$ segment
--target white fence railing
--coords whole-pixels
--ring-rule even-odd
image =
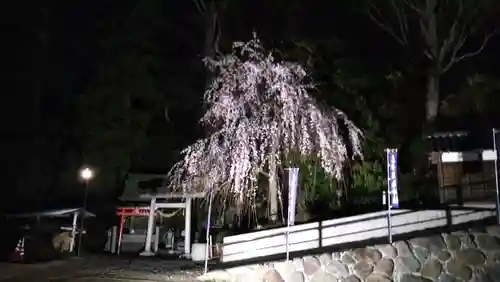
[[[289,252],[304,251],[324,247],[384,237],[388,236],[388,229],[386,211],[373,213],[293,226],[289,230]],[[222,256],[222,262],[237,261],[285,253],[285,234],[286,228],[279,228],[225,237],[223,241]],[[392,230],[393,236],[433,228],[442,227],[449,224],[446,210],[425,210],[421,211],[401,210],[392,210]],[[487,209],[451,210],[451,224],[455,225],[484,219],[495,215],[495,208]]]

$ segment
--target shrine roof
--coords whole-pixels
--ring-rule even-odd
[[[64,209],[48,210],[36,212],[27,213],[11,214],[6,215],[6,217],[11,218],[20,218],[41,217],[64,217],[71,216],[76,212],[78,213],[83,212],[85,215],[85,217],[95,217],[95,214],[92,213],[83,209],[84,208],[72,208],[70,209]]]

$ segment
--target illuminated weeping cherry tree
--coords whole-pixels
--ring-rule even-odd
[[[197,186],[221,196],[224,202],[231,201],[241,207],[248,208],[254,206],[257,193],[262,192],[257,185],[259,176],[268,178],[269,185],[270,219],[275,221],[277,217],[279,191],[276,171],[290,153],[306,157],[314,156],[318,158],[322,167],[327,174],[337,179],[342,177],[343,166],[351,151],[352,157],[362,156],[361,147],[362,132],[339,109],[322,107],[307,93],[314,87],[308,81],[307,72],[299,64],[279,61],[263,49],[256,35],[248,43],[234,43],[233,52],[208,63],[216,72],[213,82],[205,92],[204,99],[207,109],[201,121],[209,133],[207,137],[199,140],[183,151],[184,159],[175,165],[170,173],[171,185],[178,187]]]

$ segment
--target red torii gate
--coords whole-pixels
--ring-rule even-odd
[[[139,207],[118,207],[116,214],[120,216],[120,224],[117,251],[119,252],[122,242],[124,219],[125,216],[144,216],[148,217],[148,227],[146,236],[145,249],[141,254],[146,256],[153,255],[151,251],[151,244],[154,225],[154,217],[158,209],[185,209],[185,247],[185,256],[190,257],[191,247],[191,206],[193,198],[199,198],[204,197],[205,193],[159,193],[152,195],[144,194],[139,196],[142,199],[147,199],[151,201],[149,207],[145,206]],[[157,199],[181,199],[181,202],[157,202]],[[152,208],[154,210],[154,214],[149,213]]]
[[[121,247],[123,234],[124,222],[124,217],[127,216],[141,216],[148,217],[150,212],[150,207],[118,207],[117,210],[116,215],[120,216],[120,223],[118,235],[118,244],[117,248],[118,254]]]

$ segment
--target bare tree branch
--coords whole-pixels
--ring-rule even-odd
[[[434,59],[433,56],[428,50],[425,50],[423,51],[425,56],[430,60],[433,60]]]
[[[405,47],[408,47],[407,34],[402,34],[398,35],[396,32],[384,18],[382,14],[378,8],[377,9],[376,5],[372,4],[368,12],[369,17],[383,30],[387,32],[389,34],[400,44]],[[401,12],[394,4],[393,7],[397,12],[398,16]],[[400,32],[405,29],[401,28]],[[376,15],[371,11],[375,11]],[[399,24],[401,25],[401,21]]]
[[[215,1],[212,2],[212,12],[214,16],[213,21],[213,27],[214,35],[213,42],[215,53],[220,55],[221,53],[219,48],[220,44],[220,40],[222,35],[222,29],[221,24],[220,15],[224,13],[227,6],[228,0],[223,0],[219,6],[216,6]]]
[[[205,15],[207,11],[206,6],[204,2],[204,0],[193,0],[193,2],[196,6],[199,12],[203,15]]]
[[[461,19],[463,12],[463,3],[462,1],[458,1],[458,5],[459,5],[457,14],[450,29],[448,37],[444,40],[440,50],[440,53],[438,59],[439,64],[442,65],[444,59],[453,44],[460,40],[460,35],[458,31],[460,28],[459,20]]]
[[[410,0],[403,0],[408,7],[412,10],[420,15],[424,14],[423,13],[423,10],[420,8],[414,3]]]
[[[443,73],[447,72],[454,64],[456,64],[465,59],[479,55],[484,49],[488,43],[491,38],[497,33],[498,29],[495,29],[495,30],[485,35],[484,39],[482,43],[475,51],[459,55],[458,54],[464,45],[468,37],[469,36],[464,36],[462,40],[456,44],[449,61],[447,65],[443,68]]]
[[[408,37],[407,39],[408,33],[408,27],[407,18],[402,11],[396,4],[395,1],[397,0],[391,0],[391,4],[395,12],[397,19],[399,27],[400,34],[401,40],[404,44],[405,46],[409,46]]]

